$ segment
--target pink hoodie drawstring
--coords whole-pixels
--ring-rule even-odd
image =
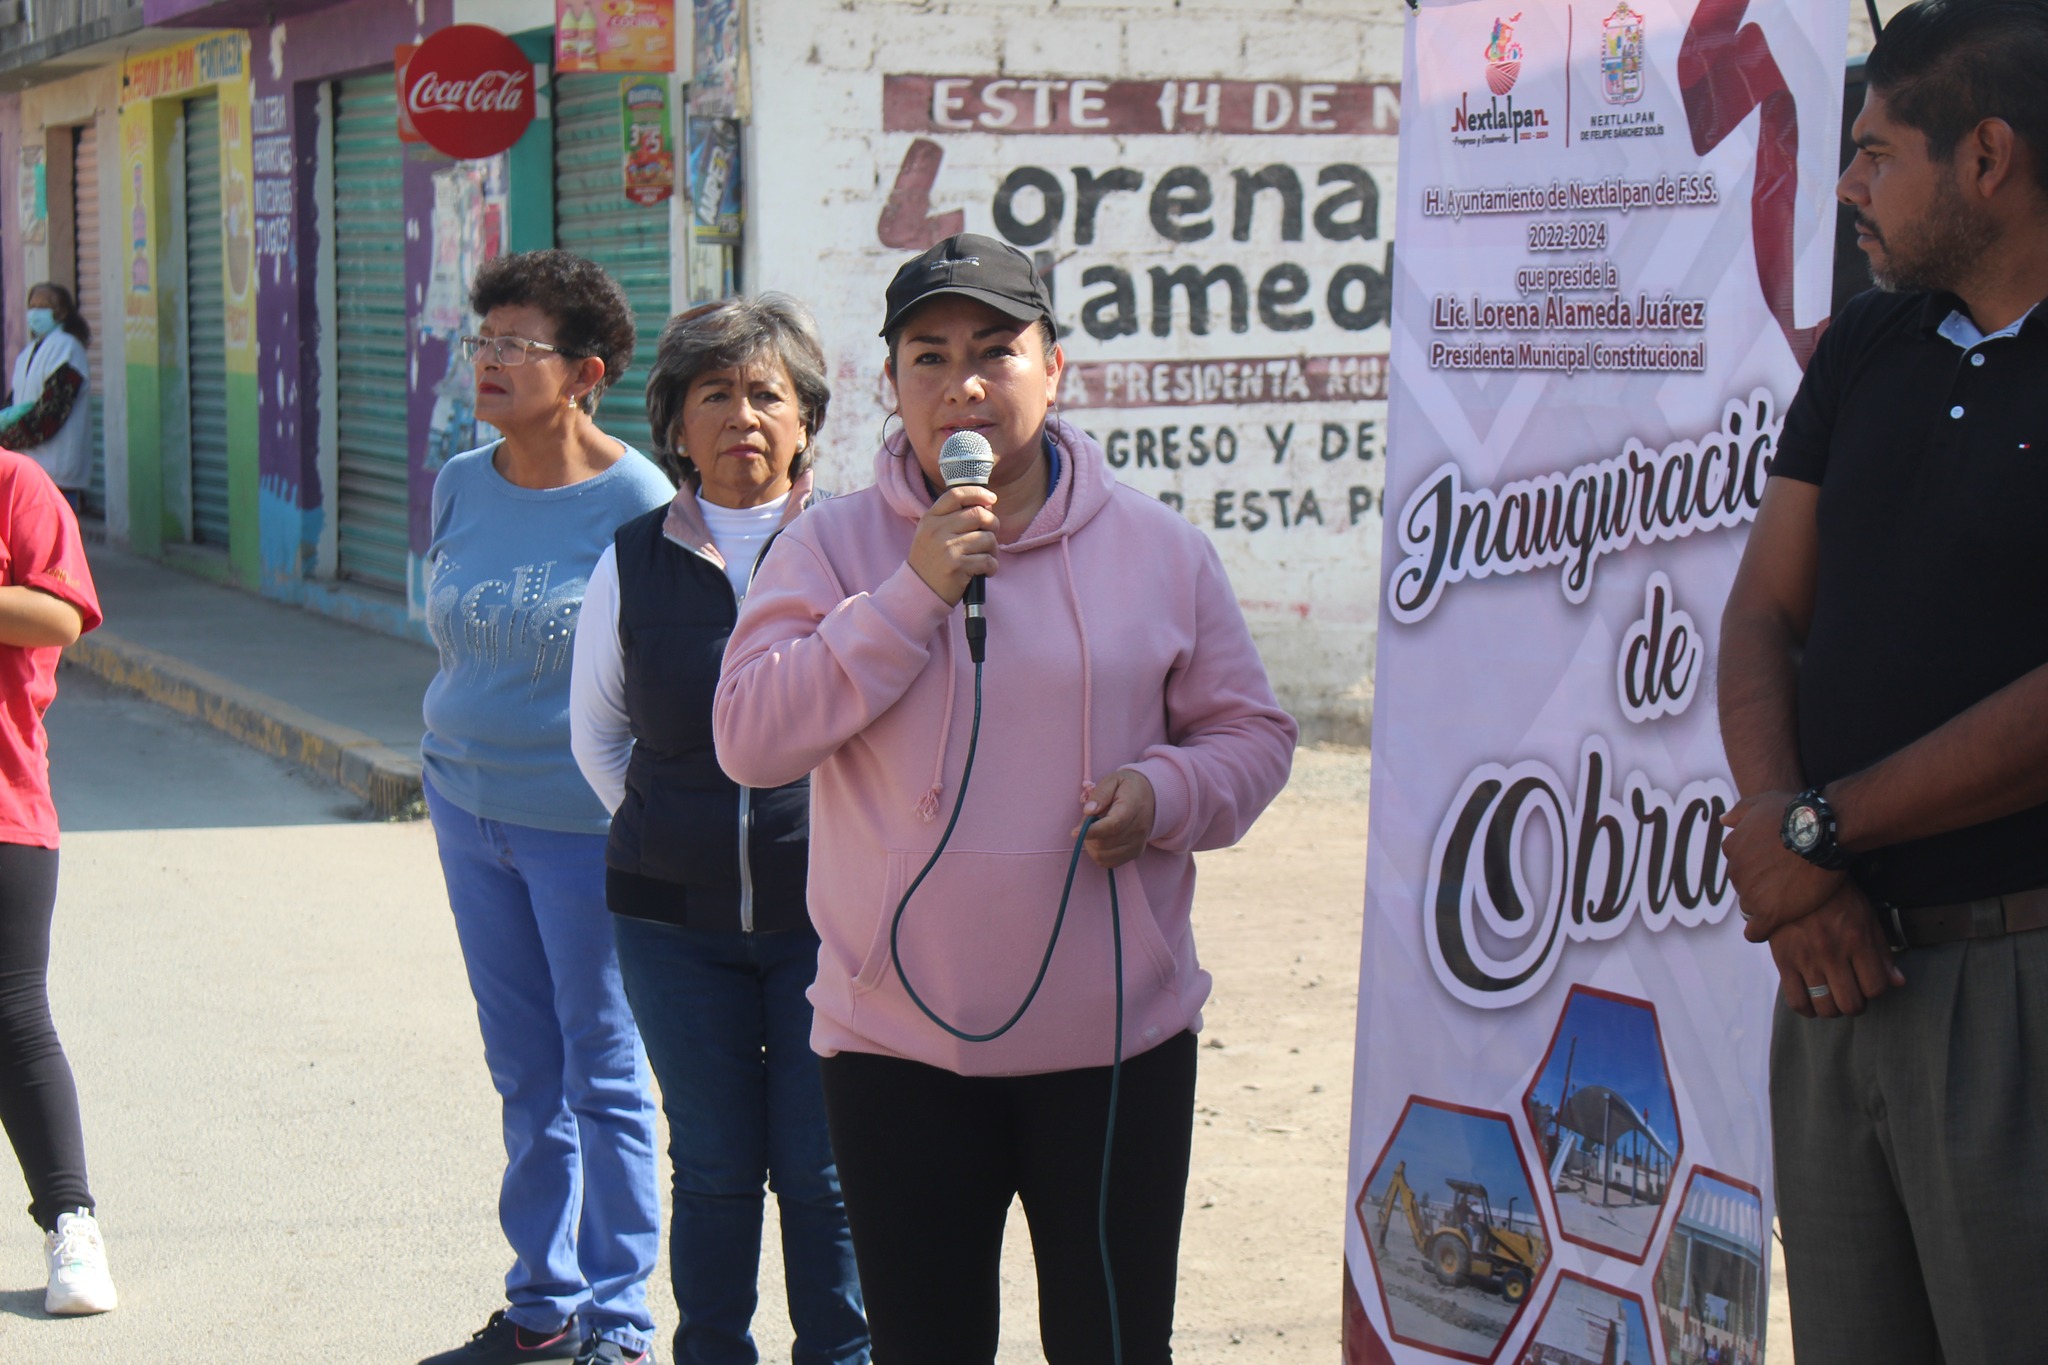
[[[937,817],[944,788],[943,773],[958,686],[956,649],[950,619],[945,630],[947,663],[946,670],[948,682],[934,762],[931,785],[914,808],[921,822],[932,823]]]
[[[1093,777],[1091,729],[1092,703],[1092,652],[1089,645],[1087,628],[1075,579],[1070,550],[1071,537],[1061,536],[1060,542],[1066,587],[1078,630],[1081,658],[1082,695],[1080,724],[1082,781],[1081,798],[1084,803],[1090,798],[1096,784]]]

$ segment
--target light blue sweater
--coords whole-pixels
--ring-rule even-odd
[[[620,524],[670,501],[674,490],[656,465],[634,449],[601,475],[567,487],[536,491],[515,486],[496,471],[496,443],[453,457],[436,477],[427,565],[427,617],[441,665],[425,694],[422,753],[426,774],[437,794],[478,817],[556,831],[604,833],[610,820],[571,756],[568,712],[573,638],[590,572]]]

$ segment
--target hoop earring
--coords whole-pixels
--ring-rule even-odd
[[[880,443],[885,449],[889,442],[889,422],[894,419],[899,425],[899,429],[904,431],[899,410],[892,409],[884,418],[882,425]],[[908,448],[907,436],[904,443],[907,452]]]

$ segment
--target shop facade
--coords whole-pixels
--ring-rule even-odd
[[[93,334],[88,345],[89,386],[82,400],[89,405],[94,461],[87,513],[105,517],[109,533],[126,538],[128,523],[126,464],[127,410],[118,249],[120,225],[117,143],[122,66],[118,59],[0,97],[0,198],[10,219],[0,259],[0,291],[7,319],[4,352],[11,359],[28,342],[22,318],[28,290],[41,281],[54,281],[71,290]]]
[[[242,507],[252,528],[246,559],[231,515],[230,577],[267,595],[390,632],[424,639],[424,573],[434,474],[448,458],[491,434],[474,423],[470,373],[456,342],[475,322],[467,309],[467,285],[484,258],[557,244],[598,259],[627,287],[643,337],[636,364],[600,409],[599,424],[644,451],[649,440],[639,393],[660,327],[677,301],[671,262],[675,203],[632,203],[621,184],[621,77],[555,73],[553,0],[471,3],[353,0],[305,6],[279,23],[239,34],[253,59],[246,88],[247,231],[253,310],[248,444],[230,443],[230,511]],[[455,23],[482,23],[509,34],[530,62],[537,95],[535,119],[508,151],[480,160],[456,160],[401,134],[397,63],[428,36]],[[166,3],[158,22],[205,23],[234,6]]]

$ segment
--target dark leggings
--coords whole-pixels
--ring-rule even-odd
[[[44,1230],[53,1230],[59,1215],[96,1206],[88,1188],[80,1113],[74,1079],[51,1018],[47,990],[50,936],[57,887],[59,856],[56,850],[0,842],[0,1120],[20,1162],[32,1197],[29,1213]]]
[[[998,1343],[1000,1248],[1012,1195],[1020,1198],[1030,1227],[1039,1289],[1041,1343],[1050,1365],[1093,1365],[1111,1360],[1110,1324],[1097,1235],[1098,1198],[1109,1083],[1108,1067],[1013,1077],[970,1077],[899,1059],[847,1052],[822,1061],[827,1112],[872,1335],[875,1365],[987,1365]],[[1171,1356],[1178,1248],[1189,1163],[1196,1065],[1196,1039],[1186,1032],[1124,1063],[1110,1176],[1109,1233],[1125,1365],[1163,1365]]]

